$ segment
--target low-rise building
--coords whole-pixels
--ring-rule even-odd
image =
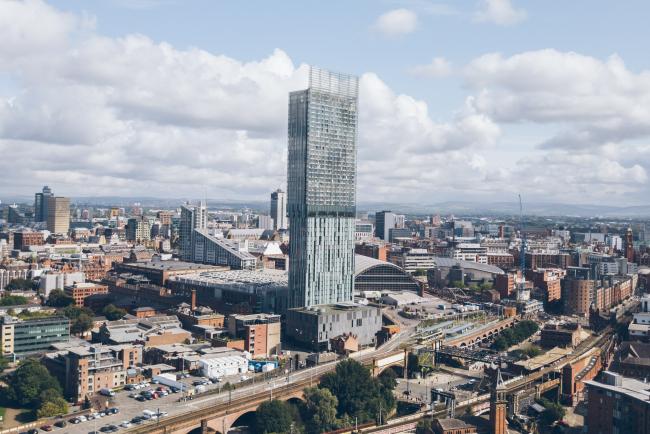
[[[449,418],[443,419],[434,419],[432,426],[434,433],[439,434],[472,434],[477,433],[477,429],[475,426],[467,424],[467,423],[459,419]]]
[[[146,347],[164,344],[180,343],[191,340],[191,333],[183,329],[181,323],[177,317],[172,315],[168,316],[162,316],[112,321],[108,321],[101,325],[97,331],[93,330],[92,335],[93,342],[99,342],[112,345],[125,344],[140,344]]]
[[[0,352],[3,356],[14,355],[19,358],[31,355],[42,353],[49,349],[51,345],[55,343],[68,341],[70,337],[70,320],[63,316],[50,316],[37,318],[21,319],[8,315],[0,316]]]
[[[77,306],[85,306],[84,300],[88,297],[93,295],[100,294],[108,294],[108,287],[105,285],[87,282],[79,282],[72,285],[65,286],[64,289],[65,293],[72,297],[74,299]]]
[[[303,346],[320,351],[329,350],[331,339],[344,334],[352,334],[356,336],[360,346],[365,347],[375,345],[377,333],[382,329],[382,317],[380,308],[349,303],[332,305],[322,305],[304,308],[288,309],[287,314],[287,321],[286,334],[288,338]]]
[[[577,346],[580,341],[580,337],[582,329],[579,324],[569,324],[565,325],[553,324],[548,324],[541,330],[541,345],[546,348],[551,348],[556,346],[573,348]]]

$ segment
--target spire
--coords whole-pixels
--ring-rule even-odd
[[[503,380],[500,368],[499,366],[497,369],[496,385],[496,389],[504,389],[505,387],[504,380]]]

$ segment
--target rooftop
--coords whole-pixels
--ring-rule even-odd
[[[207,286],[211,285],[228,284],[245,284],[258,286],[275,285],[288,286],[288,275],[286,271],[278,270],[266,269],[262,271],[250,270],[207,271],[199,273],[172,277],[171,280],[187,283],[201,283]]]
[[[192,270],[207,270],[223,268],[223,267],[180,261],[170,260],[172,261],[142,261],[130,263],[125,263],[124,265],[145,270],[179,271]]]

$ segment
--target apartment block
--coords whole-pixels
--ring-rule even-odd
[[[73,285],[65,286],[64,291],[75,300],[75,304],[78,306],[85,306],[84,300],[88,297],[97,294],[108,294],[108,287],[104,285],[87,282],[81,282],[79,283],[74,283]]]
[[[280,322],[280,315],[270,314],[255,314],[251,315],[230,315],[227,322],[229,334],[235,338],[239,338],[244,340],[244,350],[250,352],[253,358],[262,357],[267,357],[277,354],[280,350],[281,339],[280,334],[281,327]]]
[[[90,396],[105,388],[112,389],[136,382],[140,380],[136,366],[142,364],[142,346],[120,345],[111,346],[95,345],[93,346],[80,346],[49,354],[44,359],[45,365],[51,373],[57,377],[64,386],[64,395],[78,403],[83,401],[86,396]]]

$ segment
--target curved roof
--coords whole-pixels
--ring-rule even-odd
[[[380,260],[363,255],[355,254],[355,276],[356,276],[368,270],[377,266],[388,266],[396,269],[404,273],[404,270],[400,267],[392,263]]]

